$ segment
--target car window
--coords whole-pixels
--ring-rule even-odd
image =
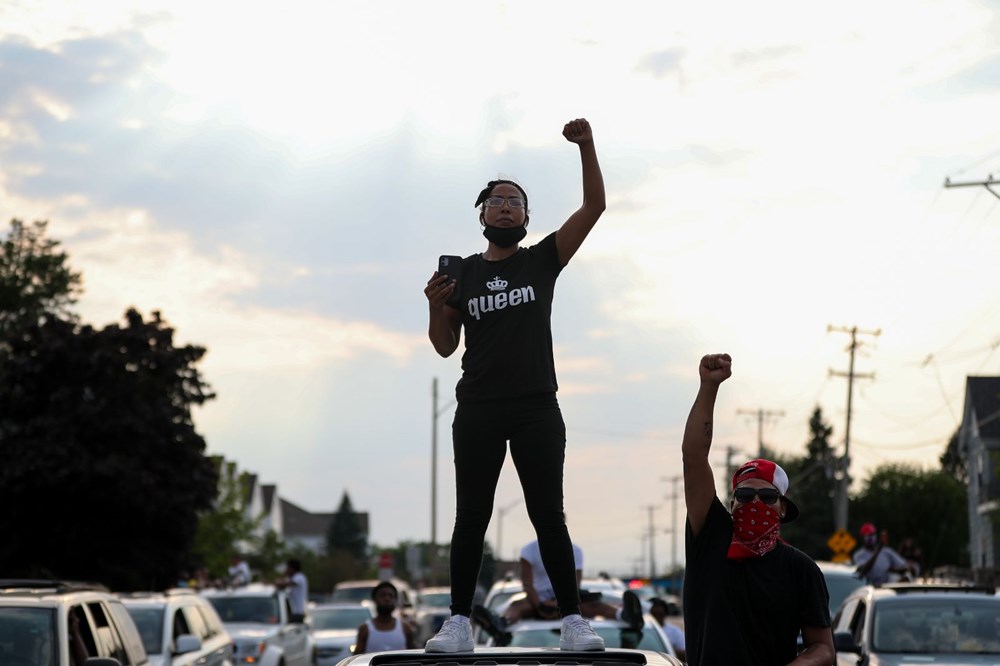
[[[335,602],[346,602],[357,603],[371,599],[371,593],[374,586],[369,587],[357,587],[341,588],[335,589],[331,600]]]
[[[0,664],[9,664],[13,666],[54,666],[58,657],[57,635],[54,610],[43,608],[27,608],[5,607],[0,609]]]
[[[211,597],[210,601],[223,622],[240,622],[278,624],[280,616],[278,602],[276,596],[263,596],[257,597],[245,596],[243,597]]]
[[[371,613],[365,606],[325,609],[313,609],[310,614],[312,628],[318,630],[356,629],[363,623],[372,618]]]
[[[145,650],[147,654],[156,655],[163,651],[163,626],[165,611],[164,606],[138,606],[130,605],[126,607],[138,631]]]
[[[186,635],[190,635],[192,632],[181,609],[179,607],[173,611],[172,621],[172,630],[171,639],[175,644],[179,636]]]
[[[96,644],[94,632],[91,622],[90,615],[86,611],[83,605],[75,605],[67,613],[77,617],[78,623],[79,631],[83,648],[89,657],[99,656],[99,652]],[[74,654],[72,643],[70,641],[70,655]],[[83,666],[78,663],[73,666]]]
[[[939,654],[1000,654],[1000,602],[994,598],[978,599],[963,596],[959,598],[952,597],[909,599],[877,604],[872,619],[872,650],[876,652],[909,652]]]
[[[834,631],[849,631],[850,629],[848,624],[853,617],[854,612],[858,603],[858,599],[853,599],[848,601],[841,606],[833,617],[832,626]]]
[[[845,598],[854,590],[864,585],[864,581],[853,576],[833,575],[827,575],[825,579],[829,595],[829,604],[831,616],[835,613]]]

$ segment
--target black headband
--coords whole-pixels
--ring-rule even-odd
[[[527,196],[522,187],[515,182],[508,180],[493,180],[488,182],[487,186],[480,192],[474,205],[474,207],[478,207],[483,204],[483,203],[497,185],[502,184],[509,184],[517,188],[524,198],[525,200],[525,205],[527,205]]]

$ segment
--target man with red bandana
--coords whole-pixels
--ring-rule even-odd
[[[716,494],[715,478],[708,459],[712,440],[714,407],[720,384],[732,375],[731,358],[727,353],[703,356],[699,367],[700,387],[686,424],[682,446],[685,497],[687,508],[686,541],[686,569],[683,590],[683,603],[688,664],[692,666],[724,665],[771,666],[790,664],[797,666],[833,664],[835,658],[825,579],[811,558],[780,539],[780,525],[798,516],[798,508],[786,496],[789,480],[783,469],[772,461],[760,459],[745,462],[732,477],[733,496],[728,511]],[[804,649],[797,654],[797,638],[801,632]]]

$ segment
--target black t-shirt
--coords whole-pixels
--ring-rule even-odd
[[[732,537],[732,517],[717,497],[713,501],[701,532],[694,538],[689,522],[686,526],[686,568],[683,586],[683,607],[688,665],[693,666],[776,666],[788,664],[796,658],[797,638],[802,627],[830,627],[828,592],[823,575],[813,560],[795,548],[779,541],[773,550],[762,556],[739,561],[729,560],[726,556]]]
[[[556,279],[561,271],[554,232],[535,245],[517,250],[511,257],[498,261],[486,261],[480,253],[464,258],[458,284],[458,307],[465,332],[465,351],[462,361],[463,374],[456,387],[458,402],[468,402],[512,398],[556,392],[557,386],[553,356],[550,318]]]

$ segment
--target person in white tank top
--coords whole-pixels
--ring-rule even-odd
[[[416,647],[412,628],[401,618],[397,618],[393,614],[397,606],[398,593],[394,585],[384,580],[373,589],[372,598],[376,605],[376,617],[359,626],[354,654],[392,650],[411,649]]]

